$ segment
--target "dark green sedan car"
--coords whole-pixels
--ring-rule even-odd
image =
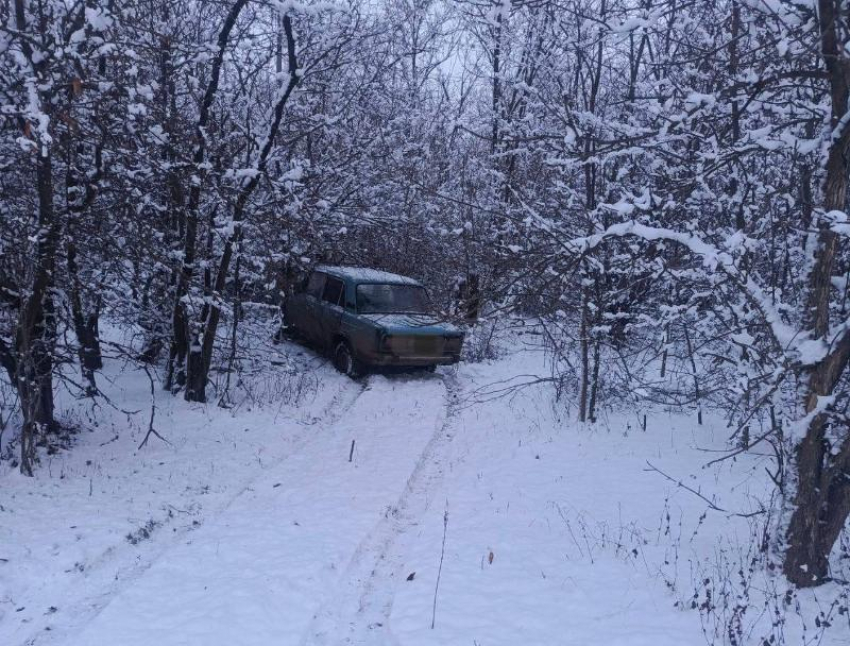
[[[330,352],[337,369],[353,378],[373,367],[388,366],[433,368],[437,366],[459,362],[464,334],[453,325],[441,322],[432,315],[426,289],[416,280],[396,274],[366,268],[319,266],[311,273],[302,290],[288,297],[284,309],[286,329]]]

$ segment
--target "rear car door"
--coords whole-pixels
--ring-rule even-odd
[[[321,336],[321,341],[325,346],[330,347],[334,337],[339,331],[345,303],[345,286],[343,280],[328,275],[323,288],[319,315],[317,321]]]
[[[321,336],[319,332],[319,321],[321,313],[321,298],[327,278],[327,275],[321,272],[313,272],[308,280],[307,287],[304,294],[304,306],[301,310],[301,319],[297,324],[299,330],[304,336],[313,341],[317,342],[321,341]]]

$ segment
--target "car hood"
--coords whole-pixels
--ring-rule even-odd
[[[361,314],[360,316],[386,329],[389,334],[420,334],[429,335],[433,334],[440,335],[461,335],[461,330],[452,324],[444,322],[430,315],[420,314]]]

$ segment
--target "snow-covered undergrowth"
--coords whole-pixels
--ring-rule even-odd
[[[146,373],[118,359],[109,360],[100,382],[110,402],[62,398],[63,419],[77,428],[72,449],[45,457],[36,478],[21,478],[8,462],[0,462],[0,644],[120,645],[219,644],[460,644],[486,646],[589,644],[846,644],[850,638],[846,584],[829,583],[813,591],[791,592],[762,548],[766,514],[756,513],[769,502],[773,485],[765,471],[769,458],[757,449],[705,468],[727,445],[728,429],[708,411],[701,427],[693,414],[647,409],[611,411],[594,424],[579,425],[556,399],[548,374],[538,332],[530,329],[500,334],[498,359],[422,374],[374,375],[358,384],[336,374],[323,360],[293,344],[253,349],[226,407],[190,404],[157,390],[155,425],[168,444],[156,438],[137,449],[148,428],[152,393]],[[835,577],[850,578],[847,540],[835,556]]]

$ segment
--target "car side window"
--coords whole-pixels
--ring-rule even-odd
[[[328,277],[323,290],[322,299],[332,305],[340,305],[344,291],[344,284],[342,281],[332,277]]]
[[[325,274],[315,272],[311,274],[307,284],[306,293],[308,295],[316,298],[320,298],[325,284]]]

